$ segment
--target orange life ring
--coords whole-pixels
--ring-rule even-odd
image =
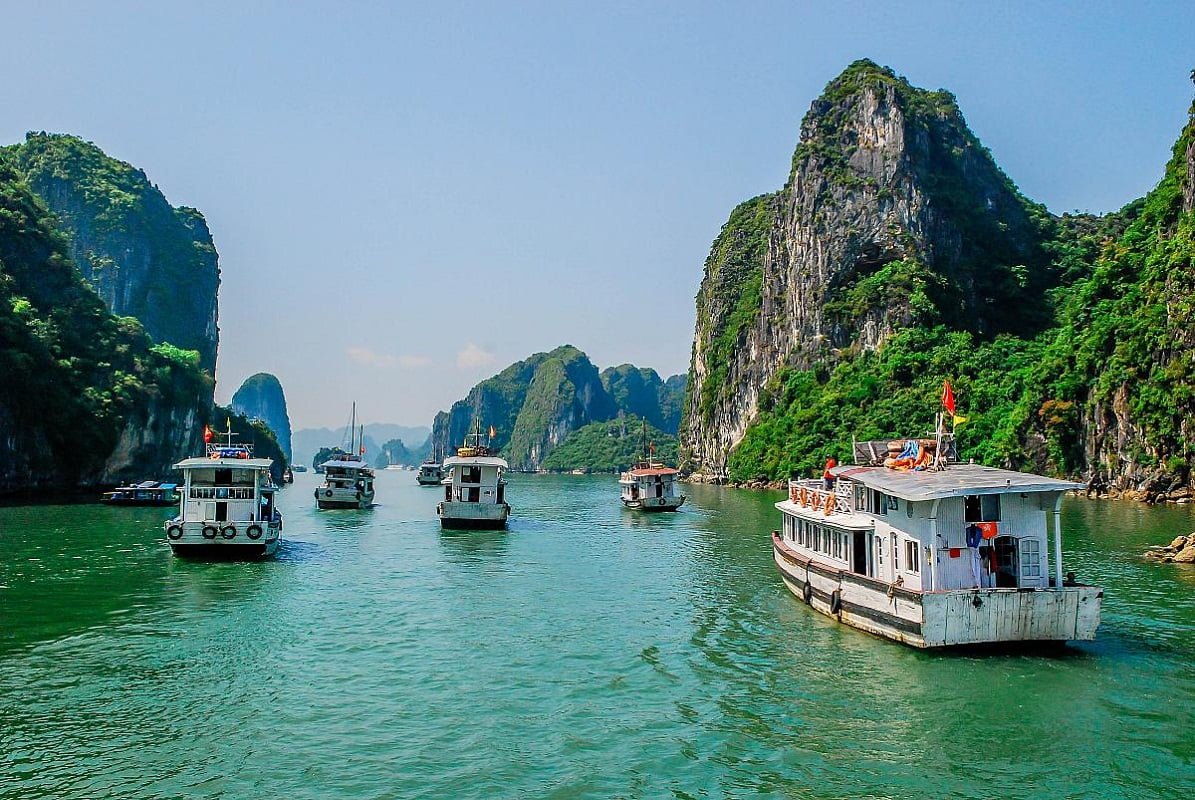
[[[831,493],[827,493],[827,494],[824,506],[824,512],[826,516],[830,516],[835,511],[835,496]]]

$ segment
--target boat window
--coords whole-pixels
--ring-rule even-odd
[[[905,547],[906,571],[911,574],[917,575],[920,571],[920,563],[919,542],[912,540],[906,540]]]
[[[868,491],[862,484],[855,483],[854,486],[854,510],[859,511],[863,511],[867,510],[866,500]]]
[[[990,495],[969,495],[964,497],[964,522],[987,522],[1000,520],[1000,494]]]
[[[867,512],[878,515],[886,515],[888,508],[887,498],[883,493],[876,490],[868,490],[867,505]]]
[[[1022,578],[1040,578],[1042,574],[1041,563],[1041,541],[1031,538],[1020,539],[1020,562]]]
[[[481,468],[473,465],[468,467],[462,467],[460,483],[481,483]]]

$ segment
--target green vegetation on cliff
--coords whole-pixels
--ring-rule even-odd
[[[282,451],[290,459],[293,455],[291,445],[291,427],[284,393],[281,384],[274,375],[267,373],[257,373],[246,379],[233,395],[230,405],[233,409],[251,419],[260,419],[274,432]]]
[[[93,144],[73,135],[29,133],[25,142],[0,149],[13,168],[55,215],[57,228],[65,234],[66,249],[89,284],[116,315],[136,317],[153,339],[200,352],[200,363],[210,372],[214,370],[217,344],[216,293],[219,282],[216,251],[202,214],[190,207],[172,207],[143,171],[109,156]]]
[[[615,472],[625,470],[642,457],[642,446],[644,434],[643,420],[632,416],[625,416],[612,420],[590,423],[575,431],[542,462],[541,467],[546,470],[562,472],[583,469],[595,472]],[[655,446],[655,458],[671,465],[676,463],[678,443],[677,438],[648,424],[646,431],[647,441]]]
[[[11,154],[0,152],[0,431],[0,455],[16,481],[21,473],[56,473],[66,482],[97,475],[115,446],[128,419],[144,416],[152,403],[193,409],[199,397],[211,394],[211,380],[199,369],[197,353],[171,346],[154,346],[137,319],[113,316],[85,282],[69,257],[68,243],[55,227],[56,220],[13,166]]]
[[[784,477],[791,471],[812,472],[829,456],[849,457],[851,440],[922,434],[931,430],[943,379],[951,379],[966,421],[957,428],[961,455],[985,463],[1093,478],[1101,476],[1153,492],[1191,483],[1195,446],[1189,423],[1195,416],[1195,216],[1192,181],[1195,171],[1195,106],[1159,185],[1146,198],[1105,217],[1067,216],[1052,221],[1039,243],[1060,286],[1042,294],[1048,322],[1038,335],[980,337],[943,315],[923,273],[908,264],[890,264],[875,275],[885,275],[883,286],[860,283],[837,300],[851,317],[877,303],[880,290],[911,292],[925,313],[875,350],[821,363],[808,370],[783,369],[768,383],[761,396],[760,413],[730,457],[728,470],[731,480]],[[1013,304],[1008,313],[1020,315],[1022,308]]]

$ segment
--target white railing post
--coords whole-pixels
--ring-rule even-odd
[[[1064,497],[1064,493],[1059,493],[1055,503],[1053,514],[1054,524],[1054,539],[1055,587],[1061,589],[1063,585],[1063,572],[1061,538],[1061,505]]]

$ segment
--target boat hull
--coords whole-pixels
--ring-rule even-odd
[[[436,478],[417,476],[417,483],[421,486],[438,486],[442,484],[442,478]]]
[[[623,506],[629,509],[647,512],[665,512],[676,511],[685,503],[686,497],[682,497],[642,498],[633,500],[625,498],[621,499]]]
[[[281,522],[267,524],[259,521],[212,521],[179,523],[176,519],[166,523],[167,541],[175,555],[184,558],[223,560],[253,560],[272,556],[282,543]]]
[[[481,503],[471,503],[459,502],[441,502],[436,509],[443,529],[462,529],[469,530],[484,529],[491,530],[502,529],[506,527],[510,509],[507,504]]]
[[[320,488],[315,490],[314,495],[319,509],[363,509],[371,506],[374,500],[375,492],[359,492],[355,490],[343,489],[330,489]]]
[[[919,648],[1025,643],[1056,643],[1094,639],[1099,623],[1102,589],[1083,585],[1044,589],[969,589],[927,593],[912,591],[847,571],[835,569],[806,558],[786,546],[777,534],[773,534],[774,560],[788,591],[818,612],[861,630]]]

